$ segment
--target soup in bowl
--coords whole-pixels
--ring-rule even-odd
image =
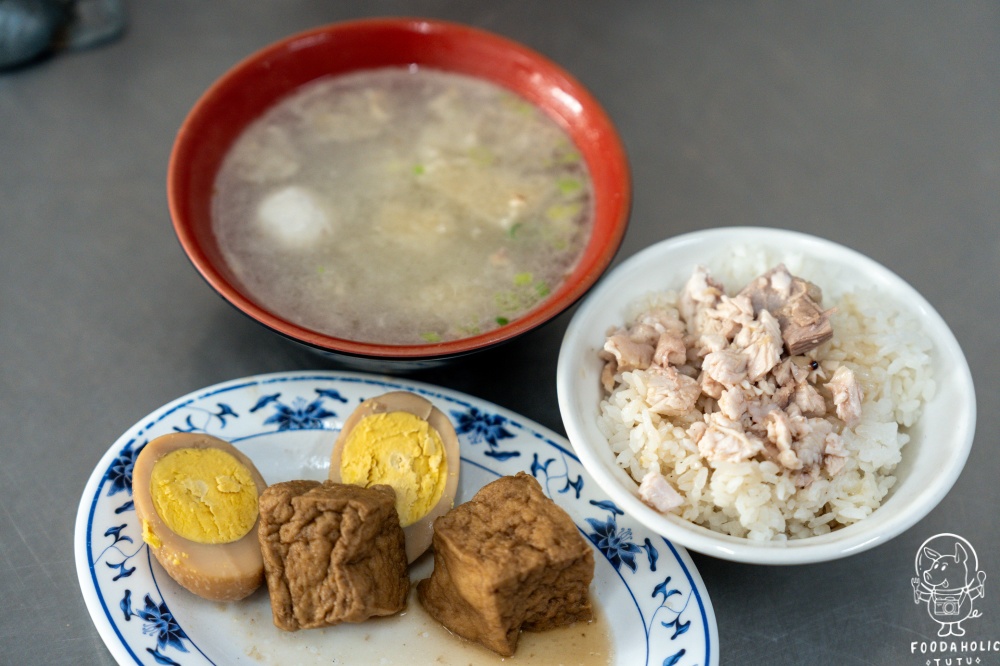
[[[468,26],[417,19],[377,19],[330,25],[290,37],[251,55],[216,82],[195,105],[178,134],[169,166],[168,195],[175,231],[192,264],[218,293],[248,316],[288,338],[361,367],[425,365],[491,347],[544,324],[578,300],[609,266],[621,242],[630,212],[630,181],[626,156],[614,126],[593,96],[559,66],[520,44]]]

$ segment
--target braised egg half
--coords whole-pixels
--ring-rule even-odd
[[[405,545],[408,562],[412,562],[427,550],[432,541],[434,520],[452,508],[458,486],[460,463],[458,438],[451,422],[446,415],[421,396],[405,391],[394,391],[362,402],[348,418],[335,443],[331,457],[329,477],[332,481],[368,487],[375,484],[387,484],[396,491],[396,508],[405,537]]]
[[[143,540],[170,577],[196,595],[214,601],[232,601],[245,598],[263,583],[263,562],[258,539],[258,498],[267,485],[251,460],[228,442],[205,434],[193,433],[172,433],[153,439],[142,448],[134,464],[132,484],[135,509],[141,525]]]

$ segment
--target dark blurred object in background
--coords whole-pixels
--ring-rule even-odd
[[[0,0],[0,70],[26,65],[59,51],[84,49],[102,44],[117,38],[123,33],[126,23],[126,15],[123,0]]]

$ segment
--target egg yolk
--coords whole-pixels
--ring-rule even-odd
[[[368,487],[375,484],[388,484],[396,490],[396,506],[401,526],[406,527],[426,515],[437,503],[443,494],[447,478],[447,463],[444,446],[439,434],[426,420],[408,412],[399,411],[369,415],[361,420],[350,433],[344,446],[341,457],[341,482]]]
[[[172,451],[156,462],[151,471],[150,492],[154,508],[165,525],[176,534],[186,539],[202,544],[223,544],[239,540],[251,530],[258,518],[258,494],[256,485],[248,469],[230,453],[212,448],[189,448]]]

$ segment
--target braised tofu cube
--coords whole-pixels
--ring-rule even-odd
[[[535,478],[523,472],[488,483],[471,499],[435,521],[433,541],[434,567],[431,577],[418,583],[418,598],[429,614],[451,631],[505,656],[513,656],[521,630],[540,631],[593,618],[588,589],[595,569],[592,549],[566,512],[545,495]]]
[[[391,615],[405,608],[410,585],[402,530],[395,506],[395,491],[388,485],[376,485],[369,488],[335,483],[299,480],[280,483],[268,487],[259,499],[260,515],[259,537],[275,626],[288,631],[363,621],[371,617]]]

